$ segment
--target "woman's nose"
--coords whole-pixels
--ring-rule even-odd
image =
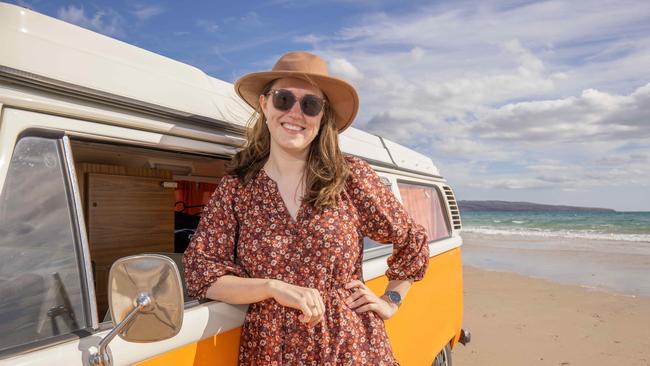
[[[300,99],[298,99],[292,106],[289,111],[290,114],[295,114],[301,117],[302,117],[302,112],[300,104]]]

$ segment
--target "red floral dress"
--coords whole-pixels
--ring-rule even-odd
[[[184,256],[185,276],[190,295],[203,299],[210,285],[223,275],[257,278],[272,278],[300,286],[319,289],[325,305],[324,320],[310,329],[298,320],[301,311],[282,306],[272,298],[250,305],[241,331],[239,365],[396,365],[382,319],[372,311],[358,314],[343,302],[351,294],[343,285],[355,279],[362,279],[363,236],[367,236],[378,242],[394,244],[393,254],[388,260],[389,268],[386,273],[389,279],[422,279],[428,265],[429,255],[425,230],[411,219],[399,202],[368,164],[359,158],[347,157],[351,172],[337,206],[319,211],[306,204],[300,206],[295,220],[290,216],[275,182],[262,170],[245,186],[234,176],[224,177],[204,210],[200,224]],[[237,241],[237,259],[233,258]]]

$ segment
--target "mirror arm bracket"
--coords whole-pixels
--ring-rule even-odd
[[[141,293],[136,300],[136,305],[119,324],[118,324],[98,343],[98,351],[90,355],[89,362],[91,366],[112,366],[112,360],[110,355],[107,351],[108,345],[116,335],[123,331],[128,326],[135,316],[135,315],[148,307],[153,303],[150,295],[146,293]]]

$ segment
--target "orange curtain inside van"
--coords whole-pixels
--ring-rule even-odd
[[[444,212],[442,208],[442,204],[436,188],[403,183],[398,183],[399,189],[403,204],[407,211],[417,223],[423,226],[426,230],[429,241],[450,237],[449,229],[446,223]]]
[[[178,186],[175,191],[175,199],[176,205],[175,210],[184,212],[192,215],[201,213],[203,208],[201,207],[188,207],[191,206],[199,206],[206,205],[209,199],[216,188],[218,184],[208,183],[203,183],[187,181],[178,181]]]

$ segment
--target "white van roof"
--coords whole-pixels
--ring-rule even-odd
[[[232,84],[209,76],[200,69],[77,26],[12,4],[0,3],[0,73],[28,79],[51,86],[156,109],[178,116],[221,124],[225,123],[244,128],[253,111],[234,91]],[[395,143],[351,127],[341,135],[341,147],[345,152],[401,168],[439,176],[439,172],[430,158]]]

